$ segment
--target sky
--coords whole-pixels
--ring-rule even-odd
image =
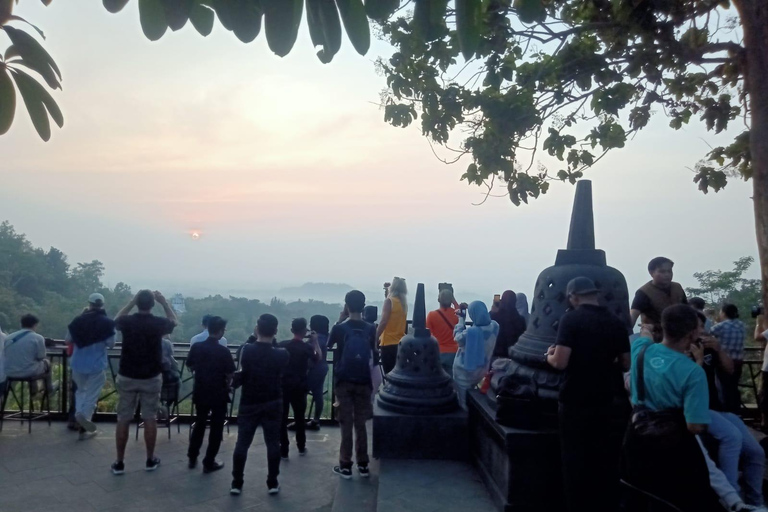
[[[342,282],[367,290],[380,290],[381,283],[395,275],[436,288],[439,281],[453,282],[458,299],[462,290],[490,297],[509,288],[531,294],[538,272],[553,264],[557,250],[565,247],[574,186],[554,182],[547,195],[517,208],[506,198],[492,198],[480,207],[483,191],[458,180],[469,160],[448,167],[437,159],[417,127],[395,128],[385,123],[377,101],[386,81],[375,72],[374,60],[393,51],[384,43],[376,40],[367,56],[358,56],[347,39],[331,65],[318,62],[304,25],[294,50],[284,59],[271,54],[262,33],[253,43],[243,44],[217,22],[212,35],[204,39],[190,26],[150,43],[141,32],[136,1],[114,16],[97,3],[56,1],[46,8],[34,1],[24,1],[14,11],[45,30],[45,46],[62,69],[64,90],[53,94],[64,113],[65,125],[47,143],[39,140],[22,105],[10,132],[0,138],[0,213],[37,246],[61,248],[72,262],[99,260],[106,265],[105,281],[195,295],[235,292],[245,296],[308,282]],[[694,285],[693,272],[729,268],[740,256],[757,256],[750,184],[733,179],[721,193],[703,195],[692,182],[694,165],[712,146],[727,143],[736,131],[714,136],[697,123],[678,131],[670,130],[664,117],[659,116],[623,150],[614,151],[585,173],[593,182],[597,248],[605,249],[609,264],[623,272],[632,291],[647,281],[647,260],[662,254],[674,260],[676,277],[685,286]]]

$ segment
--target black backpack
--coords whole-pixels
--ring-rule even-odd
[[[338,380],[348,382],[359,384],[371,384],[371,378],[370,369],[371,365],[372,351],[370,341],[373,336],[371,331],[372,327],[369,323],[362,328],[354,328],[347,322],[338,325],[344,332],[344,340],[343,349],[341,355],[334,372]]]

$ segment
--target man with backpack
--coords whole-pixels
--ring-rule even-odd
[[[360,477],[368,478],[370,474],[368,466],[369,462],[367,439],[366,421],[372,417],[372,382],[371,375],[372,367],[380,365],[376,347],[376,332],[374,326],[361,319],[365,304],[365,295],[356,289],[347,293],[345,300],[345,312],[346,320],[335,325],[331,331],[328,344],[329,350],[338,345],[339,358],[334,371],[336,396],[341,430],[341,439],[339,465],[333,468],[334,473],[345,479],[352,479],[352,469],[353,427],[355,432],[355,456]]]

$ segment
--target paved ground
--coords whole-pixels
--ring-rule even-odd
[[[364,482],[356,473],[352,481],[342,481],[330,471],[338,459],[339,429],[325,426],[320,432],[307,432],[309,455],[300,458],[293,446],[290,461],[281,463],[281,494],[272,497],[266,493],[266,461],[265,448],[259,431],[250,451],[243,494],[239,497],[229,496],[231,456],[236,439],[236,426],[225,436],[219,458],[228,465],[222,471],[208,475],[187,468],[186,454],[189,427],[182,424],[180,435],[174,429],[170,441],[164,428],[159,431],[156,453],[162,460],[161,468],[154,472],[143,471],[145,455],[143,437],[136,442],[132,428],[126,458],[126,474],[118,476],[111,475],[110,466],[114,459],[114,424],[99,424],[100,436],[86,441],[78,441],[76,433],[68,431],[63,422],[54,422],[50,427],[44,422],[34,422],[32,435],[19,422],[6,422],[0,436],[0,512],[98,512],[190,511],[205,512],[241,510],[311,512],[438,512],[491,511],[495,510],[476,471],[468,464],[446,461],[382,461],[372,463],[372,478]]]
[[[227,464],[226,468],[214,474],[203,475],[201,469],[189,470],[186,465],[188,426],[182,425],[180,435],[174,428],[171,441],[164,430],[159,431],[156,454],[163,460],[161,466],[156,472],[144,472],[143,467],[145,457],[143,439],[135,441],[132,434],[126,454],[126,475],[113,476],[109,469],[114,459],[114,424],[98,424],[103,433],[94,439],[78,442],[76,434],[66,430],[64,423],[34,423],[31,436],[18,422],[6,422],[0,437],[0,512],[72,511],[129,512],[185,510],[203,512],[241,510],[280,511],[329,511],[340,479],[330,471],[338,457],[338,429],[329,427],[317,432],[308,432],[308,456],[300,458],[294,450],[290,461],[281,463],[281,494],[272,497],[266,493],[266,462],[265,447],[259,431],[250,451],[243,494],[239,497],[229,496],[231,457],[236,438],[236,426],[225,436],[219,458]]]

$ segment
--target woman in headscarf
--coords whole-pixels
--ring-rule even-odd
[[[514,291],[509,290],[504,292],[498,305],[495,304],[490,314],[491,318],[499,324],[499,333],[493,353],[494,358],[509,358],[509,348],[515,344],[520,336],[525,332],[526,326],[526,322],[517,310],[517,296]]]
[[[328,373],[329,369],[327,361],[327,346],[329,331],[329,319],[321,315],[315,315],[310,318],[310,329],[316,333],[319,346],[321,350],[321,358],[317,361],[310,361],[307,377],[308,389],[312,396],[312,402],[314,405],[314,415],[312,420],[308,421],[307,428],[314,430],[319,429],[319,424],[323,410],[324,404],[324,392],[326,377]],[[307,410],[311,410],[311,405]]]
[[[405,279],[396,276],[390,284],[384,284],[388,294],[383,306],[381,319],[376,334],[379,341],[382,367],[386,375],[395,367],[399,343],[406,333],[407,303],[407,288]]]
[[[478,385],[489,369],[494,348],[499,332],[499,324],[490,317],[486,305],[480,301],[474,301],[469,305],[468,312],[474,324],[470,327],[466,328],[466,315],[459,311],[459,322],[454,331],[454,338],[459,346],[453,366],[453,376],[458,392],[460,405],[466,410],[466,392]]]
[[[527,327],[530,318],[529,307],[527,298],[526,294],[521,292],[517,294],[517,304],[516,308],[519,313],[525,321]]]

